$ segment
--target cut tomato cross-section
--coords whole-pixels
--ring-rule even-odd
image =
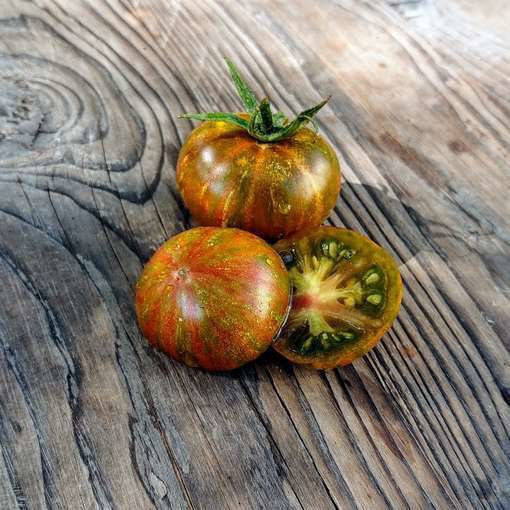
[[[371,349],[392,324],[399,311],[402,294],[402,284],[397,265],[390,255],[379,246],[361,234],[346,229],[324,226],[301,232],[278,242],[275,246],[287,267],[293,288],[292,306],[287,324],[273,347],[291,361],[320,369],[331,368],[348,364]]]

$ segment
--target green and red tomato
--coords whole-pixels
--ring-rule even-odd
[[[149,342],[174,358],[191,366],[198,366],[210,370],[228,370],[236,368],[256,358],[268,348],[282,326],[288,310],[289,300],[289,277],[281,258],[266,242],[252,234],[238,229],[209,227],[199,227],[177,234],[159,248],[146,265],[136,287],[136,313],[141,330]]]
[[[334,227],[323,226],[303,231],[276,243],[275,248],[280,254],[288,269],[293,289],[292,305],[287,322],[274,346],[277,351],[293,362],[319,369],[326,369],[349,364],[372,349],[392,324],[398,313],[402,296],[402,282],[396,263],[386,251],[363,235],[353,231]]]
[[[335,204],[340,187],[340,169],[335,153],[325,140],[308,128],[302,128],[292,137],[276,143],[260,143],[241,128],[225,122],[207,121],[194,130],[187,139],[180,153],[177,168],[177,183],[185,204],[200,225],[235,226],[254,233],[266,239],[278,238],[307,227],[320,224],[329,214]]]
[[[191,132],[180,151],[177,167],[177,184],[186,206],[199,224],[241,228],[267,239],[281,238],[302,229],[320,224],[327,217],[334,206],[340,189],[340,166],[334,150],[327,141],[312,130],[304,127],[327,100],[301,113],[291,123],[279,112],[273,114],[267,98],[258,102],[253,93],[241,79],[235,67],[229,63],[231,73],[247,113],[211,113],[187,114],[182,117],[206,121]]]

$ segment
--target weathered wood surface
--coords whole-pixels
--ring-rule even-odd
[[[418,0],[412,1],[284,0],[96,0],[0,0],[0,507],[37,509],[262,508],[344,509],[353,508],[510,508],[510,205],[510,6],[506,0]],[[181,366],[149,348],[135,326],[132,289],[143,263],[168,236],[192,224],[179,199],[174,182],[176,154],[191,125],[175,118],[183,111],[238,108],[222,59],[225,54],[236,61],[258,93],[264,91],[287,112],[296,112],[330,93],[334,96],[319,117],[321,129],[337,149],[344,168],[343,188],[330,222],[364,231],[396,256],[405,282],[405,298],[397,324],[372,353],[348,368],[322,373],[295,368],[271,354],[232,374],[213,375]]]

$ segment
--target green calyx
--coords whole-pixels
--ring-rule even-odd
[[[266,97],[259,102],[253,92],[243,80],[234,64],[230,60],[226,59],[232,79],[248,115],[249,119],[242,118],[239,114],[227,112],[216,112],[179,115],[179,118],[184,118],[204,121],[208,120],[228,122],[244,129],[253,137],[262,142],[276,142],[293,136],[298,130],[309,122],[315,123],[313,117],[328,101],[329,97],[313,107],[303,111],[290,123],[282,112],[273,113],[269,102]]]

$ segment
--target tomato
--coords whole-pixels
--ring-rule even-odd
[[[281,258],[266,242],[250,233],[231,228],[199,227],[177,234],[161,246],[146,265],[136,287],[136,313],[141,330],[149,342],[174,358],[191,366],[199,366],[209,370],[227,370],[236,368],[257,357],[268,348],[284,322],[289,306],[289,277]]]
[[[318,369],[325,369],[346,365],[369,351],[389,328],[398,314],[402,295],[402,282],[396,263],[386,251],[363,235],[347,229],[323,226],[298,233],[277,243],[274,247],[279,252],[288,268],[293,290],[292,305],[288,320],[280,336],[274,345],[275,349],[291,361]]]
[[[247,113],[209,113],[185,114],[180,117],[206,121],[191,132],[180,152],[177,165],[177,184],[186,206],[200,225],[238,227],[268,239],[280,238],[310,226],[318,225],[327,217],[334,206],[340,189],[340,167],[335,152],[326,140],[305,126],[326,103],[327,99],[317,105],[302,112],[290,123],[280,111],[273,114],[267,98],[259,102],[251,90],[242,80],[234,65],[227,61],[233,79]]]
[[[329,214],[335,204],[340,188],[340,168],[335,153],[326,141],[308,128],[301,128],[293,137],[274,143],[259,142],[241,128],[225,122],[207,121],[194,130],[187,139],[180,153],[177,166],[177,183],[185,204],[199,224],[238,227],[252,232],[267,239],[278,238],[309,226],[319,225]]]

